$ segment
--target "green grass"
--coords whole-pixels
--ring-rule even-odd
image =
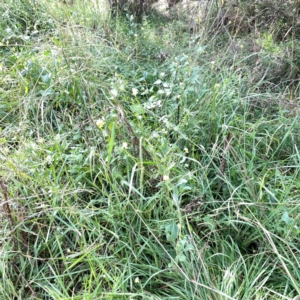
[[[290,43],[278,45],[276,53],[270,51],[270,46],[254,53],[249,50],[247,37],[241,38],[241,52],[232,55],[223,37],[216,35],[211,41],[206,35],[197,40],[182,20],[167,20],[157,15],[149,16],[139,25],[130,17],[111,18],[87,3],[82,11],[77,2],[71,7],[49,1],[35,7],[36,18],[30,18],[19,0],[9,0],[0,11],[9,15],[0,21],[1,40],[0,113],[1,238],[0,257],[0,299],[229,299],[296,299],[300,293],[299,204],[300,146],[298,106],[299,89],[296,80],[278,82],[282,70],[272,68],[281,58],[282,52]]]

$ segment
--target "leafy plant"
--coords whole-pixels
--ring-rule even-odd
[[[279,43],[276,31],[265,31],[259,36],[233,34],[234,28],[214,17],[215,4],[225,12],[230,2],[212,2],[203,28],[210,28],[211,37],[204,32],[190,33],[190,28],[183,18],[168,20],[155,15],[144,16],[139,24],[135,17],[120,15],[109,19],[93,1],[65,3],[56,1],[38,4],[34,17],[19,28],[19,20],[25,13],[19,11],[21,1],[11,0],[4,4],[16,16],[0,21],[4,41],[1,48],[0,105],[0,192],[3,202],[3,217],[0,222],[2,241],[0,272],[3,279],[0,288],[1,299],[202,299],[295,299],[299,294],[299,124],[297,100],[299,89],[294,79],[291,85],[284,80],[294,77],[284,67],[285,63],[296,65],[296,60],[286,56],[288,44]],[[44,24],[34,36],[35,20],[53,20],[51,30]],[[31,37],[16,46],[8,36]],[[260,48],[256,51],[252,49],[253,38]],[[245,8],[254,5],[241,1]],[[230,47],[236,42],[237,50]]]

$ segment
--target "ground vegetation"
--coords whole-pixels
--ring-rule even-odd
[[[109,3],[90,0],[59,1],[8,0],[0,6],[0,194],[1,203],[0,226],[0,299],[172,299],[201,300],[298,299],[300,292],[300,212],[299,199],[300,193],[299,46],[299,1],[204,1],[180,7],[185,3],[171,3],[164,12],[139,6],[139,1],[124,3],[120,10],[115,10]]]

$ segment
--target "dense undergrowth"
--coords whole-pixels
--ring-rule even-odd
[[[299,202],[300,142],[298,63],[297,57],[299,44],[297,32],[281,41],[270,31],[261,29],[260,33],[234,34],[235,28],[216,22],[218,16],[213,14],[206,24],[206,34],[198,27],[191,32],[189,23],[183,19],[170,20],[154,14],[143,18],[139,25],[131,15],[111,18],[92,2],[75,3],[71,6],[53,1],[41,4],[33,1],[9,0],[1,9],[0,141],[1,211],[0,299],[239,299],[298,299],[300,292]]]

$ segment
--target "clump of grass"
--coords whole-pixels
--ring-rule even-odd
[[[70,17],[63,26],[58,22],[60,17],[52,6],[49,10],[56,26],[53,30],[45,31],[34,43],[30,39],[24,47],[6,47],[1,64],[3,71],[1,93],[4,100],[0,108],[1,145],[0,150],[1,166],[0,170],[3,207],[1,222],[2,241],[0,272],[4,283],[0,284],[0,294],[3,299],[154,299],[294,299],[299,293],[299,216],[297,200],[299,196],[299,120],[294,105],[297,88],[289,95],[286,89],[270,89],[268,79],[257,80],[251,76],[251,53],[245,56],[218,55],[214,42],[203,45],[203,40],[188,35],[186,30],[172,34],[172,28],[182,28],[182,21],[165,24],[165,20],[149,16],[138,26],[133,18],[99,19],[96,27],[88,21],[94,10],[87,4],[77,27],[72,16],[72,7],[62,5]]]

